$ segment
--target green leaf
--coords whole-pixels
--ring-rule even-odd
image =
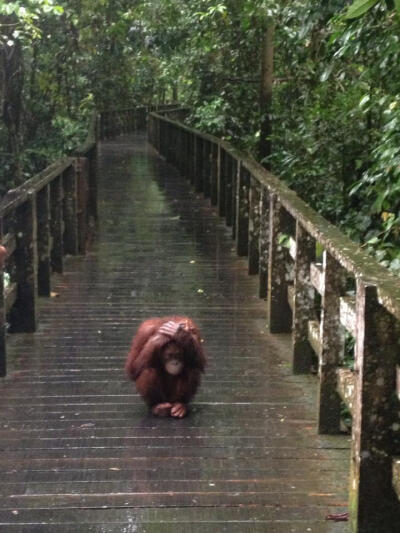
[[[381,0],[355,0],[353,4],[349,7],[347,12],[344,17],[346,19],[353,19],[358,18],[364,14],[377,4]],[[399,0],[396,1],[399,2]]]
[[[361,107],[365,106],[370,100],[370,95],[368,94],[364,96],[363,97],[360,102],[359,105]]]
[[[400,13],[400,0],[394,0],[395,6],[398,12]]]

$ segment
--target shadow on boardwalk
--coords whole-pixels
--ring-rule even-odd
[[[316,434],[316,382],[310,377],[290,374],[288,336],[269,336],[265,327],[265,302],[257,298],[256,280],[248,276],[245,262],[235,257],[230,233],[212,211],[139,136],[103,144],[100,149],[100,226],[98,239],[86,258],[69,258],[64,276],[58,278],[55,289],[59,297],[41,301],[39,332],[13,336],[9,344],[10,376],[0,383],[0,531],[5,532],[187,533],[218,532],[345,532],[348,525],[324,522],[325,513],[343,511],[347,501],[348,443],[345,437],[321,437]],[[132,334],[145,317],[169,314],[189,314],[201,326],[210,362],[202,387],[193,404],[190,416],[182,421],[153,419],[123,374],[123,365]]]

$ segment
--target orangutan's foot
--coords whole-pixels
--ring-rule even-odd
[[[187,413],[187,408],[185,404],[177,402],[172,405],[171,412],[171,416],[175,418],[184,418]]]
[[[171,411],[172,405],[171,403],[161,403],[152,407],[152,414],[156,416],[162,417],[166,417],[171,415]]]

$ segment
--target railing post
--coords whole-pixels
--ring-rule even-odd
[[[183,175],[187,180],[189,177],[189,172],[190,174],[189,167],[190,163],[189,142],[189,133],[186,131],[182,130],[183,140],[183,154],[182,152],[183,159]]]
[[[50,221],[50,186],[47,185],[38,192],[36,199],[37,205],[37,219],[38,241],[38,292],[39,296],[45,296],[49,297],[51,292],[51,264],[50,260],[51,248]]]
[[[190,180],[190,184],[194,186],[196,181],[196,163],[197,155],[196,153],[197,149],[197,145],[196,136],[193,132],[193,134],[191,134],[190,151],[191,157]]]
[[[225,152],[224,162],[224,166],[223,170],[225,178],[225,208],[224,212],[226,225],[230,227],[233,226],[234,220],[233,211],[233,207],[236,203],[237,192],[236,187],[236,181],[234,180],[233,157],[227,152]],[[237,172],[237,166],[236,169]]]
[[[269,329],[271,333],[286,333],[292,331],[292,312],[288,300],[288,288],[291,275],[290,266],[290,258],[288,249],[279,242],[279,238],[283,235],[290,234],[292,229],[292,220],[287,211],[283,208],[278,199],[276,194],[272,194],[270,201],[270,230],[271,234],[269,258],[268,299],[268,319]]]
[[[249,207],[249,222],[248,253],[249,255],[248,270],[249,275],[255,275],[259,273],[260,253],[260,237],[261,193],[260,186],[255,178],[254,179],[251,175],[250,180]]]
[[[225,216],[226,210],[226,168],[225,161],[227,157],[226,149],[220,147],[219,169],[218,180],[218,213],[221,217]]]
[[[235,233],[236,237],[236,251],[239,256],[246,256],[248,252],[249,226],[249,200],[250,176],[247,170],[242,166],[241,161],[238,161],[237,183],[236,192],[236,229]]]
[[[237,237],[238,221],[238,210],[239,196],[238,183],[240,179],[239,175],[242,170],[241,162],[234,157],[230,157],[229,160],[228,171],[230,176],[231,182],[231,201],[229,210],[227,206],[227,219],[228,217],[228,211],[229,213],[229,223],[232,227],[232,238],[236,241]],[[248,239],[248,233],[245,238]],[[248,204],[248,197],[247,202]]]
[[[6,376],[7,368],[6,338],[6,312],[5,308],[4,287],[4,268],[0,268],[0,377]],[[1,243],[3,240],[3,221],[4,220],[0,219],[0,233]]]
[[[326,250],[323,255],[322,272],[322,283],[320,329],[320,336],[321,352],[319,356],[319,370],[318,431],[322,434],[337,434],[340,430],[341,400],[337,390],[338,383],[337,370],[343,358],[344,346],[344,330],[340,322],[340,299],[344,294],[346,287],[346,274],[344,269]]]
[[[67,254],[75,255],[79,253],[78,236],[78,199],[77,174],[74,166],[70,166],[63,174],[64,202],[64,252]]]
[[[201,137],[196,136],[195,147],[196,145],[195,152],[195,180],[194,184],[196,192],[203,192],[203,141]]]
[[[177,147],[175,156],[176,164],[179,170],[181,176],[185,174],[185,160],[184,156],[185,152],[184,153],[185,148],[184,143],[184,131],[181,129],[176,128]]]
[[[220,145],[213,142],[212,147],[211,175],[210,195],[211,205],[216,206],[218,203],[218,187],[220,167]]]
[[[63,273],[64,242],[63,239],[63,197],[62,176],[59,176],[53,180],[50,187],[51,209],[51,233],[52,239],[51,264],[54,272]]]
[[[75,160],[75,168],[77,175],[77,218],[78,240],[78,252],[85,255],[88,236],[88,225],[89,215],[88,210],[89,188],[88,181],[90,169],[90,161],[86,158],[80,157]]]
[[[270,200],[268,190],[263,187],[261,192],[260,219],[259,255],[260,259],[259,264],[259,298],[267,298],[268,292],[268,281],[269,261],[270,239]]]
[[[210,179],[211,169],[211,144],[209,140],[204,140],[203,145],[204,153],[203,158],[204,156],[203,175],[203,189],[204,195],[207,199],[210,195],[211,183]]]
[[[301,225],[297,220],[296,223],[296,253],[294,283],[293,332],[293,374],[309,373],[311,368],[313,350],[308,341],[308,326],[309,322],[314,316],[314,290],[310,281],[310,269],[311,263],[315,260],[316,250],[316,245],[315,241]]]
[[[37,325],[36,300],[37,298],[37,228],[36,205],[36,199],[34,194],[29,194],[27,201],[17,208],[16,213],[16,227],[17,247],[14,254],[16,269],[15,279],[17,283],[18,289],[17,299],[12,309],[12,322],[11,324],[13,332],[35,332]]]
[[[98,221],[98,195],[97,172],[97,146],[95,145],[86,155],[88,162],[88,171],[87,175],[88,185],[88,213],[89,217],[92,217],[95,222]]]
[[[395,395],[396,387],[396,364],[399,353],[399,330],[393,317],[379,305],[376,287],[361,280],[357,280],[356,315],[355,382],[351,458],[350,493],[349,509],[352,531],[365,532],[394,533],[399,528],[399,504],[392,485],[392,463],[394,435],[394,425],[398,420]]]

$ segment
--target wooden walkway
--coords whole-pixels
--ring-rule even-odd
[[[98,238],[87,257],[68,258],[64,275],[57,278],[55,289],[58,296],[40,302],[40,330],[35,334],[16,334],[9,342],[9,376],[0,383],[0,532],[191,533],[228,533],[347,532],[348,524],[325,522],[325,514],[346,510],[349,446],[347,437],[321,437],[316,434],[316,380],[311,376],[293,376],[288,362],[288,336],[268,336],[265,324],[265,302],[257,298],[257,280],[248,276],[246,262],[235,257],[230,233],[205,200],[197,196],[146,143],[142,135],[101,144],[99,197],[100,225]],[[201,326],[209,359],[208,370],[189,417],[181,421],[152,418],[122,371],[132,334],[143,318],[171,313],[191,315]]]

